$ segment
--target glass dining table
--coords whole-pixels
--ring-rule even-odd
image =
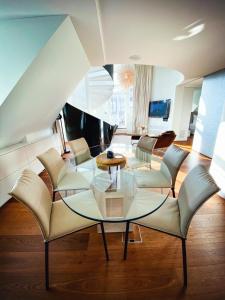
[[[147,216],[153,213],[161,207],[168,197],[170,190],[169,188],[164,188],[162,189],[157,187],[139,188],[137,184],[137,167],[134,168],[129,166],[129,164],[122,169],[117,167],[115,169],[111,168],[111,173],[98,168],[93,158],[92,167],[89,171],[90,189],[70,194],[69,196],[62,193],[61,196],[65,204],[75,213],[85,218],[98,222],[100,225],[107,259],[109,259],[105,232],[104,227],[104,223],[126,223],[124,246],[124,259],[126,259],[130,223],[136,220]],[[163,168],[167,168],[161,159],[151,154],[151,161],[147,163],[141,160],[139,167],[144,172],[159,171]],[[110,148],[113,152],[123,154],[127,159],[127,161],[134,159],[133,149],[127,146],[118,145],[118,147],[115,146]],[[83,171],[83,175],[87,173],[87,170]]]

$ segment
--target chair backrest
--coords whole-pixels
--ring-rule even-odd
[[[92,158],[91,155],[89,147],[85,139],[84,138],[80,138],[75,140],[69,141],[69,143],[70,147],[75,156],[75,161],[77,165],[88,160]]]
[[[137,147],[141,149],[141,150],[145,152],[152,153],[152,151],[157,140],[158,139],[145,135],[147,136],[142,136],[139,140],[137,144]]]
[[[166,165],[171,175],[172,187],[174,187],[177,175],[181,165],[189,153],[189,152],[182,149],[174,145],[170,145],[166,151],[163,157],[163,161]]]
[[[178,196],[178,202],[180,214],[180,227],[183,237],[186,237],[190,222],[193,216],[201,205],[214,194],[219,191],[218,187],[211,176],[203,165],[198,165],[189,172],[182,184]]]
[[[59,153],[58,153],[56,149],[52,148],[51,148],[42,154],[37,156],[37,157],[43,165],[47,171],[51,179],[52,184],[54,189],[57,187],[58,183],[62,178],[65,175],[67,168],[66,164]]]
[[[142,136],[139,140],[136,147],[135,156],[137,159],[142,160],[148,162],[152,161],[151,160],[151,157],[152,151],[156,142],[156,140],[158,139],[147,136]]]
[[[174,131],[167,131],[163,133],[157,137],[157,139],[156,143],[154,147],[154,149],[163,148],[169,147],[172,144],[176,137],[176,135]]]
[[[47,187],[39,176],[32,171],[27,169],[25,169],[17,181],[12,190],[9,194],[16,199],[21,202],[30,209],[36,218],[38,222],[45,240],[49,235],[50,219],[52,204],[51,196]]]

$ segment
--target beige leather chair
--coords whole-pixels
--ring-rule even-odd
[[[138,187],[146,187],[171,188],[174,198],[175,196],[175,184],[177,175],[180,168],[183,162],[189,153],[189,152],[182,149],[172,144],[166,151],[164,155],[162,160],[165,164],[161,164],[160,170],[149,170],[145,171],[139,170],[135,172],[136,181]],[[160,163],[160,158],[159,161]]]
[[[37,157],[43,165],[47,171],[51,179],[52,184],[53,188],[53,200],[54,202],[56,192],[60,191],[75,190],[86,189],[90,188],[90,184],[92,180],[93,176],[93,172],[76,172],[69,169],[66,163],[56,149],[52,148]]]
[[[189,172],[181,186],[177,199],[169,197],[163,205],[156,211],[150,215],[134,222],[134,223],[177,237],[182,240],[183,267],[184,285],[187,286],[187,272],[186,249],[186,240],[189,226],[193,216],[203,203],[214,194],[220,190],[204,166],[198,165]],[[128,235],[127,233],[126,246],[126,252],[127,250],[127,243]],[[124,256],[126,260],[127,253],[124,251]]]
[[[135,152],[135,157],[133,158],[128,158],[127,161],[127,166],[131,168],[138,168],[143,167],[146,163],[151,163],[151,159],[152,151],[157,140],[156,138],[152,138],[148,136],[142,136],[139,140],[136,147]]]
[[[22,203],[31,211],[39,225],[43,236],[45,247],[45,285],[47,290],[49,286],[48,267],[48,245],[51,241],[72,233],[97,224],[96,222],[84,218],[71,211],[62,200],[52,202],[49,191],[44,183],[39,176],[30,170],[25,169],[10,193],[10,195]],[[101,223],[102,234],[105,249],[106,257],[108,260],[108,255],[103,224]]]
[[[73,140],[68,142],[70,146],[72,152],[73,152],[76,165],[79,165],[92,159],[92,158],[89,147],[85,139],[83,138],[78,138],[80,139]]]

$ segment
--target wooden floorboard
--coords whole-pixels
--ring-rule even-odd
[[[44,251],[43,244],[39,229],[30,212],[15,200],[11,200],[0,209],[0,299],[64,299],[96,299],[103,300],[169,299],[193,299],[220,300],[225,299],[225,200],[216,195],[203,205],[194,217],[189,231],[187,243],[189,283],[188,289],[184,291],[182,287],[182,261],[180,240],[152,230],[141,228],[143,244],[129,244],[127,261],[122,260],[123,247],[121,243],[121,233],[107,234],[108,245],[110,253],[110,262],[105,261],[101,237],[97,232],[95,227],[70,235],[50,244],[50,282],[51,288],[48,292],[44,290]],[[189,170],[199,162],[209,167],[210,160],[193,152],[189,156],[184,163],[179,174],[176,187],[176,193],[181,183]],[[51,188],[48,176],[42,172],[42,177],[47,184]]]

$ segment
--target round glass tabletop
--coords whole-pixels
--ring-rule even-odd
[[[151,155],[147,162],[136,158],[128,152],[124,151],[126,147],[122,149],[120,144],[119,149],[114,146],[113,151],[123,154],[127,159],[127,164],[124,169],[116,168],[110,172],[99,169],[96,164],[91,164],[96,167],[89,171],[90,185],[90,189],[76,193],[69,190],[66,197],[64,192],[61,195],[64,202],[70,209],[79,215],[92,220],[102,222],[123,222],[132,221],[146,216],[154,212],[161,207],[169,195],[170,189],[170,182],[171,180],[169,172],[162,160],[155,156]],[[135,162],[140,164],[138,168],[131,165]],[[88,173],[86,169],[85,174]]]

